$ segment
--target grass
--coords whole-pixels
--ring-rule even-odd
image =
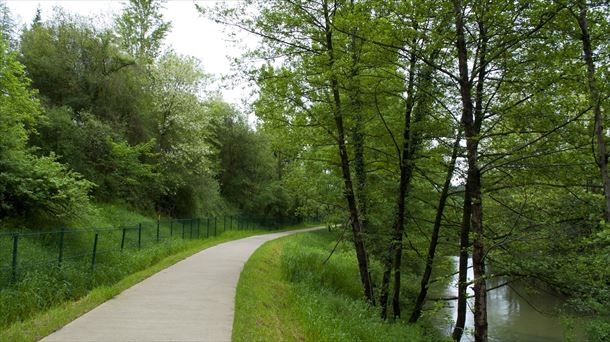
[[[268,242],[255,252],[245,266],[237,286],[236,307],[233,334],[233,341],[394,341],[398,340],[415,341],[426,341],[445,340],[437,331],[425,323],[409,325],[402,321],[391,323],[381,320],[377,308],[372,308],[362,300],[355,254],[348,243],[341,243],[328,262],[324,263],[337,238],[336,233],[320,232],[295,235]],[[381,266],[373,261],[373,272],[378,273]]]
[[[252,255],[244,267],[237,286],[235,314],[232,341],[300,341],[304,339],[303,328],[300,321],[293,316],[291,306],[294,302],[293,293],[293,285],[282,278],[278,262],[283,248],[287,242],[287,238],[282,238],[264,244]]]
[[[45,336],[138,282],[159,271],[197,252],[226,241],[269,232],[268,230],[249,230],[245,231],[226,231],[215,237],[210,237],[203,240],[168,240],[155,244],[150,244],[142,250],[126,250],[122,253],[113,253],[102,254],[100,262],[93,272],[87,263],[61,265],[63,268],[51,267],[31,270],[20,277],[19,281],[0,290],[0,341],[35,341]],[[33,245],[28,247],[32,253],[44,253],[44,248],[34,248]],[[293,229],[300,226],[294,226],[280,230]]]

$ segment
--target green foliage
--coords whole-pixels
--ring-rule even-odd
[[[600,342],[607,341],[610,337],[610,323],[608,320],[600,319],[595,319],[587,324],[586,331],[587,337],[590,342]]]
[[[58,154],[58,159],[71,166],[86,178],[96,184],[93,194],[99,201],[112,201],[117,198],[136,207],[144,209],[151,209],[153,201],[161,191],[159,176],[155,162],[159,156],[153,151],[157,142],[153,139],[144,143],[131,145],[113,131],[112,127],[89,113],[81,112],[78,116],[67,106],[57,108],[49,108],[38,128],[39,133],[33,137],[32,141],[34,145],[40,146],[39,151],[43,153]]]
[[[153,150],[155,143],[154,139],[146,143],[135,145],[130,145],[125,142],[121,142],[115,143],[109,139],[107,142],[109,146],[109,154],[106,162],[104,163],[103,168],[107,170],[108,174],[105,180],[104,189],[108,192],[109,196],[121,198],[130,203],[138,203],[138,199],[155,197],[151,194],[146,193],[148,189],[156,189],[155,183],[158,177],[153,165],[143,162],[154,157]]]
[[[133,125],[138,119],[137,107],[147,98],[142,97],[142,78],[138,76],[134,61],[120,53],[113,41],[113,35],[107,30],[96,28],[87,19],[56,11],[52,20],[31,27],[23,32],[20,45],[21,53],[20,60],[26,67],[34,88],[38,89],[43,98],[57,106],[69,106],[77,113],[83,110],[87,110],[103,119],[111,121],[121,129],[128,127],[135,131]]]
[[[83,180],[80,174],[71,171],[64,165],[58,163],[53,155],[46,157],[38,157],[25,153],[20,155],[16,153],[8,156],[3,156],[3,162],[1,168],[3,172],[0,178],[2,193],[3,213],[30,215],[43,213],[59,220],[75,217],[79,215],[88,208],[88,192],[92,185],[89,181]]]
[[[146,63],[152,63],[159,53],[163,40],[171,27],[170,23],[163,21],[163,17],[160,12],[162,8],[163,0],[129,0],[126,5],[121,16],[116,19],[116,31],[120,38],[120,45],[127,53]]]
[[[214,115],[208,110],[207,104],[200,99],[199,91],[205,84],[208,76],[204,73],[195,58],[180,56],[170,51],[161,56],[157,64],[151,71],[151,93],[153,97],[153,115],[156,123],[155,134],[158,143],[156,149],[159,154],[158,165],[163,192],[157,207],[162,211],[180,216],[187,216],[203,212],[208,213],[221,212],[223,201],[219,198],[218,185],[214,178],[217,172],[212,161],[213,148],[206,138],[210,136],[210,121]]]
[[[58,218],[75,217],[82,208],[88,205],[88,192],[92,184],[73,171],[58,162],[53,154],[40,157],[33,154],[34,150],[27,147],[28,135],[35,132],[34,126],[40,117],[40,105],[35,99],[35,93],[28,89],[29,83],[23,72],[23,67],[15,58],[14,54],[7,51],[7,44],[0,39],[0,90],[5,95],[0,98],[0,110],[3,114],[0,118],[0,217],[28,215],[44,212]]]
[[[604,208],[603,184],[595,157],[594,123],[582,47],[577,4],[587,7],[598,87],[608,90],[608,55],[598,52],[608,50],[608,4],[583,2],[570,4],[537,2],[519,3],[496,3],[462,2],[466,33],[466,70],[457,70],[454,2],[317,1],[308,3],[254,0],[241,6],[219,5],[215,11],[206,11],[210,18],[259,34],[262,42],[242,59],[243,76],[257,81],[259,92],[253,108],[278,160],[284,185],[301,212],[322,212],[335,222],[345,222],[349,214],[345,195],[355,189],[360,219],[366,223],[365,236],[369,255],[384,256],[393,240],[389,238],[397,208],[399,165],[414,166],[406,200],[404,261],[406,268],[421,273],[426,246],[434,220],[456,133],[463,124],[460,96],[467,87],[473,97],[467,101],[477,108],[474,140],[476,160],[471,166],[481,174],[485,261],[493,269],[516,278],[528,278],[534,285],[569,296],[568,307],[606,317],[608,313],[608,242],[604,235],[607,228],[599,224]],[[447,203],[441,222],[442,254],[458,254],[459,227],[473,218],[462,218],[467,165],[466,152],[460,149]],[[351,175],[339,167],[338,142],[346,139]],[[417,290],[418,276],[407,276],[402,293],[405,301]],[[325,272],[312,266],[313,251],[298,256],[308,261],[302,277]],[[404,136],[408,145],[420,138],[420,145],[404,160]],[[602,113],[608,112],[608,97],[600,98]],[[252,56],[268,62],[263,65],[250,62]],[[358,154],[358,137],[362,138],[363,154]],[[413,106],[411,118],[406,118],[410,102]],[[608,119],[604,113],[603,127],[608,127]],[[406,119],[413,125],[404,130]],[[459,81],[467,70],[467,80]]]
[[[145,87],[148,81],[131,59],[120,54],[109,31],[97,29],[84,19],[57,11],[49,22],[39,23],[24,31],[21,41],[21,57],[33,82],[33,86],[38,88],[46,108],[44,118],[36,123],[41,134],[32,138],[32,143],[40,148],[42,153],[55,153],[61,161],[66,163],[96,185],[93,195],[99,200],[111,201],[117,198],[141,208],[153,208],[155,199],[163,192],[155,174],[153,148],[154,138],[150,133],[152,124],[146,117],[148,107]]]
[[[11,15],[10,11],[5,1],[0,2],[0,39],[1,39],[7,42],[11,49],[14,49],[16,45],[16,36],[17,26]]]
[[[96,26],[91,20],[56,10],[48,21],[38,20],[22,32],[20,43],[20,60],[38,93],[42,104],[31,100],[34,96],[27,81],[21,94],[27,97],[18,105],[31,107],[13,111],[12,118],[23,123],[24,130],[4,136],[6,145],[27,144],[37,156],[53,158],[67,166],[64,171],[50,167],[48,172],[76,172],[68,173],[85,192],[91,190],[91,194],[97,202],[121,202],[139,209],[183,217],[232,211],[242,211],[251,215],[268,218],[289,216],[293,207],[291,199],[273,177],[275,161],[261,134],[252,129],[235,109],[217,99],[205,99],[201,93],[209,77],[204,73],[196,59],[169,51],[160,55],[160,46],[169,27],[160,14],[162,3],[157,1],[133,1],[128,4],[120,18],[116,19],[118,36],[107,28]],[[62,222],[67,215],[56,215],[49,211],[53,222]],[[23,183],[20,188],[30,191],[34,183]],[[77,190],[73,189],[59,195],[58,200]],[[36,168],[20,166],[19,171]],[[20,100],[15,92],[14,101]]]
[[[273,153],[270,147],[269,138],[264,131],[255,130],[248,124],[247,119],[234,108],[218,101],[212,100],[207,105],[212,116],[211,127],[213,133],[209,139],[216,152],[212,158],[219,170],[218,178],[221,193],[231,205],[251,216],[265,218],[279,217],[283,218],[291,216],[295,207],[293,197],[285,188],[277,155]]]

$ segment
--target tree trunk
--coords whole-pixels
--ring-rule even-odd
[[[362,101],[360,92],[359,71],[360,56],[359,51],[359,38],[356,37],[356,32],[352,32],[350,45],[349,47],[352,63],[348,82],[349,86],[350,108],[354,118],[354,126],[352,130],[352,137],[354,149],[354,169],[357,183],[356,192],[362,223],[363,232],[366,232],[368,223],[367,216],[367,208],[368,210],[366,191],[366,176],[364,150],[365,140],[362,113]],[[353,9],[354,4],[352,0],[351,5]]]
[[[587,77],[589,93],[589,99],[594,115],[594,133],[597,144],[597,162],[599,167],[603,184],[603,188],[605,200],[605,204],[604,219],[606,223],[610,222],[610,178],[608,172],[608,161],[603,124],[604,119],[601,112],[601,101],[595,75],[595,67],[593,59],[593,52],[588,24],[587,13],[588,8],[585,0],[578,1],[579,11],[578,22],[581,32],[581,39],[585,61],[587,68]]]
[[[349,158],[345,141],[345,127],[344,129],[342,106],[338,81],[336,77],[332,71],[334,67],[335,60],[332,37],[331,20],[327,2],[323,1],[323,6],[325,21],[325,39],[326,47],[329,59],[329,69],[331,70],[330,83],[333,99],[333,113],[338,135],[337,141],[341,163],[342,176],[344,183],[344,195],[348,204],[349,215],[360,275],[365,297],[369,303],[374,304],[374,297],[372,283],[369,271],[368,258],[363,237],[362,224],[353,188],[349,162]]]
[[[461,133],[458,133],[453,146],[451,159],[448,167],[446,176],[440,196],[429,246],[425,270],[421,281],[419,294],[417,298],[410,318],[408,323],[416,323],[420,316],[426,299],[437,245],[438,244],[439,234],[446,202],[449,196],[449,188],[450,188],[460,147]]]
[[[475,279],[474,284],[474,290],[475,304],[474,313],[475,341],[480,342],[484,342],[488,340],[487,303],[486,298],[485,261],[485,253],[483,239],[483,213],[481,192],[480,173],[479,169],[475,167],[473,178],[472,211],[471,223],[474,234],[473,251],[473,271]]]
[[[460,230],[460,247],[458,271],[458,288],[457,317],[454,329],[452,333],[452,338],[456,341],[460,341],[464,330],[467,311],[467,277],[469,253],[470,242],[469,240],[471,215],[472,211],[472,205],[470,185],[467,178],[465,187],[463,209],[463,215]]]
[[[391,247],[390,247],[384,259],[384,271],[382,279],[381,290],[380,295],[379,302],[381,306],[381,318],[385,320],[387,317],[387,306],[389,294],[389,285],[391,278],[391,272],[392,258]]]
[[[387,309],[389,290],[389,285],[392,273],[394,274],[394,284],[392,302],[393,314],[395,318],[400,316],[400,306],[399,302],[400,294],[400,281],[401,275],[400,270],[402,258],[402,241],[404,233],[404,223],[405,201],[409,184],[411,179],[413,166],[413,155],[415,151],[417,142],[413,135],[411,118],[415,102],[415,78],[416,56],[413,50],[410,55],[409,68],[409,77],[407,87],[407,99],[404,117],[403,142],[402,156],[399,155],[400,175],[398,194],[396,201],[396,209],[392,231],[392,239],[390,243],[388,253],[385,260],[380,299],[381,309],[381,318],[387,319]]]
[[[481,123],[483,81],[485,77],[485,63],[486,33],[481,21],[479,21],[479,32],[482,43],[479,55],[483,63],[479,64],[479,77],[477,87],[477,114],[475,119],[475,110],[471,96],[471,85],[469,79],[467,46],[465,40],[463,10],[461,0],[454,0],[456,36],[456,44],[458,55],[459,81],[462,104],[462,116],[461,120],[466,139],[467,160],[468,162],[467,183],[464,206],[467,207],[466,199],[470,196],[471,208],[470,224],[474,233],[473,254],[473,265],[475,280],[474,284],[475,308],[474,312],[475,342],[487,342],[487,322],[485,268],[483,234],[483,213],[481,191],[481,176],[478,164],[478,135]],[[465,209],[463,221],[467,220],[467,213]],[[464,261],[460,257],[460,272]],[[460,338],[463,331],[463,325],[458,333]],[[460,280],[464,278],[461,273]],[[458,330],[457,325],[454,334]]]

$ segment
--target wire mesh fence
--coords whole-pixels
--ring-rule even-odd
[[[34,231],[0,232],[0,289],[17,281],[31,272],[47,272],[69,267],[74,269],[94,271],[97,265],[111,266],[115,263],[122,262],[126,251],[131,253],[180,240],[204,239],[220,235],[225,231],[238,230],[272,230],[284,226],[293,225],[303,221],[298,218],[288,218],[279,220],[263,219],[224,215],[225,216],[182,219],[172,219],[152,221],[117,227],[63,228],[51,231]]]

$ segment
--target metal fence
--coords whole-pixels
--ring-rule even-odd
[[[96,265],[102,263],[111,264],[123,255],[124,251],[137,251],[154,246],[171,243],[176,240],[203,239],[220,235],[224,232],[234,230],[276,229],[282,226],[293,225],[303,221],[297,218],[289,218],[281,220],[255,219],[239,216],[225,216],[185,219],[170,219],[144,222],[132,225],[109,228],[63,228],[51,231],[0,232],[0,288],[14,282],[29,272],[46,271],[51,267],[60,269],[68,264],[89,268],[93,272]]]

